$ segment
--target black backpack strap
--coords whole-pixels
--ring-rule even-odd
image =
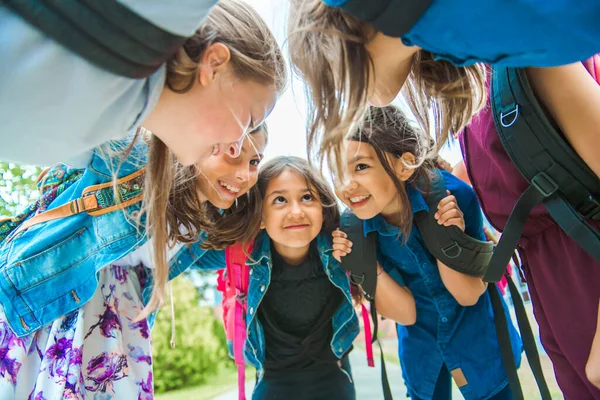
[[[524,396],[521,387],[512,350],[507,319],[498,289],[495,283],[489,283],[488,290],[492,305],[497,336],[500,348],[501,355],[511,390],[516,400],[523,400]],[[506,273],[506,277],[511,295],[527,359],[537,384],[542,400],[550,400],[552,399],[549,389],[545,380],[535,340],[524,306],[522,298],[510,276]]]
[[[145,78],[157,71],[183,44],[187,38],[175,35],[160,28],[137,14],[116,0],[69,0],[0,0],[4,4],[30,24],[65,47],[99,67],[117,75],[132,78]]]
[[[342,264],[343,268],[350,272],[350,278],[353,282],[362,287],[365,296],[370,303],[370,309],[373,325],[372,343],[377,342],[380,350],[381,362],[381,377],[384,400],[393,400],[385,366],[384,354],[381,344],[378,339],[378,321],[375,303],[375,294],[377,279],[377,260],[376,256],[377,246],[376,236],[375,231],[365,235],[364,230],[364,222],[349,210],[346,210],[341,217],[340,226],[342,231],[347,234],[349,240],[353,243],[352,252],[342,258]]]
[[[522,297],[517,288],[512,278],[509,274],[505,274],[512,300],[519,328],[526,356],[541,395],[542,400],[549,400],[552,398],[547,384],[545,380],[537,346],[535,339],[524,305]]]
[[[443,176],[439,170],[435,170],[435,174],[432,179],[429,192],[425,197],[429,210],[418,212],[415,216],[415,222],[427,248],[435,258],[456,271],[472,276],[483,277],[494,249],[494,243],[474,239],[455,226],[446,227],[438,223],[434,216],[440,201],[447,196]]]
[[[342,258],[342,267],[350,272],[351,279],[356,284],[361,286],[367,299],[371,302],[375,297],[375,291],[377,280],[377,261],[376,254],[377,248],[376,233],[372,232],[365,236],[363,221],[354,215],[350,210],[346,210],[341,216],[340,225],[341,230],[347,234],[349,240],[353,243],[352,252]]]
[[[342,7],[344,11],[358,19],[368,23],[379,31],[388,36],[396,37],[400,37],[408,33],[427,9],[430,6],[431,0],[348,0]]]
[[[600,204],[597,199],[600,194],[600,180],[569,145],[539,104],[529,84],[525,71],[521,69],[505,68],[494,68],[492,80],[492,105],[495,124],[500,139],[505,150],[513,163],[530,185],[523,193],[512,211],[484,278],[487,282],[498,282],[502,277],[505,269],[521,236],[527,217],[534,206],[542,202],[559,226],[596,260],[600,262],[600,233],[588,223],[586,219],[600,219]]]
[[[516,365],[512,351],[511,341],[508,328],[508,324],[498,289],[494,283],[493,283],[488,285],[488,291],[491,301],[494,314],[495,327],[503,363],[511,391],[515,400],[524,400],[524,397],[517,371]]]
[[[371,315],[373,322],[373,330],[372,343],[377,342],[380,351],[381,373],[382,388],[384,397],[384,400],[393,400],[386,369],[383,349],[381,343],[378,338],[378,317],[376,309],[375,300],[373,299],[370,303],[370,309]]]

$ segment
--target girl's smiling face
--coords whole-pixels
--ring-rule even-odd
[[[336,193],[339,199],[353,211],[357,217],[364,220],[372,218],[380,214],[391,219],[400,211],[401,205],[399,200],[398,191],[392,179],[385,170],[372,145],[362,142],[352,140],[348,143],[346,156],[348,161],[346,175],[348,180],[345,185],[336,185]],[[401,181],[405,181],[412,175],[412,170],[407,169],[404,164],[413,155],[406,153],[401,157],[394,157],[386,154],[390,165],[394,170]]]
[[[236,199],[244,195],[256,184],[258,175],[258,165],[263,157],[264,149],[266,145],[266,136],[264,132],[258,131],[245,137],[241,149],[240,156],[235,158],[225,153],[211,156],[199,164],[198,189],[206,200],[218,208],[227,209],[231,207]]]
[[[285,259],[296,259],[301,261],[308,253],[310,244],[317,236],[321,230],[323,223],[323,206],[315,188],[309,185],[307,179],[297,172],[287,169],[269,182],[264,196],[263,203],[261,229],[265,229],[272,241],[277,252]]]
[[[342,186],[336,185],[336,193],[339,199],[347,206],[361,219],[370,219],[383,212],[398,206],[397,201],[397,191],[393,182],[383,167],[371,145],[356,141],[349,141],[347,149],[347,184]]]

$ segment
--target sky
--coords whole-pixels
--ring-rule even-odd
[[[306,158],[306,99],[304,93],[304,83],[295,77],[290,71],[289,76],[291,80],[286,91],[279,99],[271,114],[267,119],[268,128],[270,133],[268,146],[265,152],[265,161],[278,155],[292,155]],[[278,0],[245,0],[252,5],[263,18],[275,35],[279,43],[283,48],[283,52],[289,65],[288,52],[285,39],[287,27],[287,20],[289,0],[284,1]],[[457,146],[442,150],[442,156],[453,165],[461,160],[460,150]],[[397,99],[396,103],[401,105],[401,99]]]

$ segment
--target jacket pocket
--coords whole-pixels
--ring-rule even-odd
[[[23,243],[14,243],[4,274],[18,292],[24,292],[30,290],[52,278],[57,276],[77,265],[97,251],[97,246],[94,242],[94,237],[88,226],[84,226],[58,241],[54,242],[45,241],[47,245],[32,254],[27,251],[27,247],[35,247],[39,245],[37,239],[45,233],[43,231]],[[19,257],[27,253],[31,254],[27,257]],[[27,239],[28,235],[18,239]]]

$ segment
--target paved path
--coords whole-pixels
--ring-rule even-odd
[[[375,368],[368,367],[364,350],[356,347],[350,354],[350,359],[355,386],[358,400],[379,400],[383,399],[381,383],[380,360],[378,350],[374,350],[376,359]],[[396,362],[386,361],[386,368],[392,392],[394,399],[401,400],[406,399],[406,389],[402,379],[400,365]],[[237,388],[212,399],[215,400],[238,400]],[[246,393],[249,398],[254,386],[254,381],[246,382]],[[460,396],[455,398],[461,399]]]

